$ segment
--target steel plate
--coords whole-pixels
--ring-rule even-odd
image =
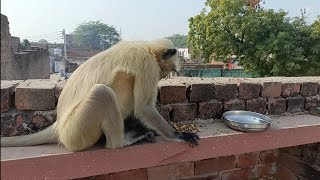
[[[235,111],[228,111],[224,113],[223,112],[224,123],[229,127],[233,129],[248,132],[252,132],[263,131],[269,128],[272,121],[269,117],[255,112],[247,111],[242,111],[239,110]]]

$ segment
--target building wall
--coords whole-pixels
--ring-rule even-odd
[[[19,50],[18,49],[20,42],[20,38],[19,37],[11,36],[10,39],[11,47],[13,51],[13,53],[17,53]]]
[[[1,14],[1,79],[8,80],[10,80],[14,78],[12,63],[12,57],[13,59],[12,53],[10,40],[9,23],[7,18],[5,15]]]
[[[67,50],[67,57],[70,58],[89,58],[101,52],[102,51],[96,50],[80,50],[74,49],[72,50]]]
[[[6,16],[1,14],[1,80],[15,80],[38,79],[46,79],[50,78],[50,66],[49,53],[47,49],[36,47],[32,47],[31,50],[26,50],[22,52],[18,52],[18,46],[20,42],[20,38],[11,36],[9,29],[9,22]]]
[[[47,49],[45,49],[37,47],[33,47],[33,49],[31,50],[27,50],[19,53],[15,53],[14,56],[14,60],[13,64],[15,71],[15,78],[16,80],[37,79],[49,79],[50,77],[50,64],[49,53]]]

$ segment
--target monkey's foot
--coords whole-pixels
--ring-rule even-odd
[[[191,146],[197,146],[198,144],[197,140],[198,141],[200,139],[199,136],[194,133],[190,132],[177,132],[176,130],[175,134],[178,138],[182,140],[191,144]]]

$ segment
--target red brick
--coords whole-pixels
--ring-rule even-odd
[[[185,163],[180,163],[167,165],[149,168],[147,170],[148,176],[148,180],[153,179],[173,179],[193,176],[194,174],[194,163],[192,162],[183,162]]]
[[[257,167],[258,177],[269,177],[275,175],[276,171],[276,163],[270,163],[272,164],[268,164],[260,166]]]
[[[215,98],[218,99],[228,100],[231,99],[236,99],[238,96],[238,88],[237,84],[216,84],[215,87]]]
[[[20,112],[22,113],[11,114],[13,113],[8,113],[4,115],[1,116],[1,136],[6,137],[21,135],[24,135],[29,133],[28,129],[24,128],[24,124],[27,119],[27,118],[24,112]]]
[[[172,109],[173,108],[169,105],[163,105],[159,106],[156,106],[156,108],[163,118],[168,121],[170,120],[170,113]]]
[[[209,175],[204,175],[196,176],[181,178],[176,179],[178,180],[221,180],[221,179],[218,174],[211,174]]]
[[[205,102],[199,103],[199,118],[204,119],[216,118],[220,118],[223,110],[223,106],[221,101],[217,100],[212,100],[208,102]]]
[[[160,100],[161,104],[165,104],[178,103],[187,102],[186,93],[187,89],[186,86],[182,85],[168,85],[166,86],[162,86],[158,88],[160,88],[159,92],[160,96]]]
[[[236,164],[236,156],[232,155],[233,156],[228,156],[210,159],[203,160],[196,162],[195,163],[195,175],[199,175],[204,174],[215,173],[224,170],[232,169],[235,168]]]
[[[1,136],[11,136],[24,135],[37,132],[42,130],[46,128],[52,124],[56,121],[56,113],[55,109],[50,111],[14,111],[7,113],[3,114],[1,118]]]
[[[8,112],[10,108],[12,105],[12,99],[13,99],[12,95],[11,91],[12,93],[12,89],[11,87],[5,88],[1,87],[1,113],[6,112]]]
[[[281,94],[283,97],[296,96],[300,93],[301,83],[283,83],[282,86],[282,90]]]
[[[305,98],[301,96],[296,96],[294,97],[288,97],[287,100],[287,111],[292,113],[296,112],[300,112],[304,110],[305,102]]]
[[[253,83],[240,83],[239,88],[239,98],[247,100],[248,99],[254,99],[259,97],[260,95],[261,88],[261,84]]]
[[[187,162],[183,163],[180,163],[176,164],[176,170],[175,177],[180,177],[193,176],[194,174],[194,163],[192,162]]]
[[[246,168],[254,166],[257,164],[258,157],[258,153],[257,152],[254,152],[250,153],[240,154],[238,158],[237,165],[238,168]]]
[[[196,118],[197,112],[197,107],[196,103],[181,103],[177,104],[173,104],[171,105],[172,107],[173,118],[172,121],[179,122],[179,121],[183,121],[194,120]]]
[[[56,83],[56,81],[52,80],[28,80],[24,82],[19,84],[16,89],[15,100],[15,104],[18,110],[51,110],[55,108],[56,100],[54,94],[54,90]]]
[[[287,168],[283,166],[278,164],[277,166],[277,170],[276,175],[277,179],[282,180],[298,180],[298,178],[292,171]]]
[[[148,179],[149,180],[173,180],[175,179],[175,175],[176,171],[174,163],[169,165],[162,166],[149,168],[147,169]]]
[[[267,100],[264,98],[255,98],[257,99],[247,100],[246,103],[246,110],[249,111],[265,114],[266,114],[267,110]]]
[[[34,115],[36,116],[33,116],[32,121],[33,124],[34,122],[35,126],[39,127],[43,127],[45,123],[46,119],[42,116],[38,115]]]
[[[211,84],[192,84],[191,87],[190,100],[191,102],[204,101],[208,101],[214,98],[214,86]]]
[[[285,152],[292,155],[300,156],[301,154],[301,149],[303,149],[299,146],[295,146],[291,147],[281,148],[281,149],[280,153]]]
[[[224,104],[224,111],[235,110],[245,110],[245,104],[244,100],[240,99],[233,99],[231,100],[225,101]]]
[[[298,157],[288,154],[289,153],[285,153],[281,152],[279,156],[279,160],[278,163],[286,167],[296,174],[303,174],[305,171],[304,167],[301,165],[304,164]]]
[[[318,83],[314,82],[304,82],[303,84],[302,82],[300,94],[305,97],[310,96],[314,96],[316,95],[318,90],[318,85],[319,87]]]
[[[278,164],[282,164],[281,165],[286,167],[291,170],[294,174],[302,176],[306,178],[307,179],[317,179],[317,177],[320,177],[320,171],[318,171],[310,166],[304,161],[298,157],[285,153],[280,153],[279,158]]]
[[[318,99],[320,97],[314,96],[310,96],[312,97],[306,97],[305,105],[305,109],[307,110],[311,107],[317,107]]]
[[[275,115],[276,114],[281,114],[285,113],[286,109],[286,99],[285,99],[281,97],[277,98],[269,98],[268,101],[268,113],[271,114]]]
[[[59,81],[56,85],[54,91],[56,100],[58,100],[61,93],[67,81],[68,80],[61,80],[63,81]]]
[[[23,82],[18,80],[9,81],[5,80],[1,80],[1,113],[8,112],[10,108],[13,104],[14,95],[14,88],[19,84],[17,83]]]
[[[147,180],[148,178],[147,174],[147,170],[145,169],[138,169],[136,170],[125,171],[123,172],[115,173],[104,175],[100,175],[95,177],[94,179],[97,180],[123,180],[127,179],[134,180]]]
[[[282,89],[282,83],[280,82],[264,82],[262,85],[261,96],[264,97],[268,97],[266,98],[273,97],[280,97]]]
[[[277,162],[278,158],[278,150],[267,150],[265,151],[261,151],[259,155],[259,164],[266,164],[273,163]]]
[[[254,169],[250,168],[251,169],[236,169],[226,172],[221,173],[221,180],[244,180],[255,179],[256,177],[256,171],[255,173]]]
[[[98,177],[103,177],[101,178],[100,179],[100,180],[104,179],[102,178],[106,176],[102,175],[100,176],[92,176],[79,178],[73,179],[76,180],[96,180],[100,178]]]

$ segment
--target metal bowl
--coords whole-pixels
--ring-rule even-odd
[[[229,127],[233,129],[242,131],[247,132],[254,132],[263,131],[269,128],[272,121],[269,117],[255,112],[247,111],[242,111],[238,110],[236,111],[228,111],[224,113],[223,112],[224,123]]]

